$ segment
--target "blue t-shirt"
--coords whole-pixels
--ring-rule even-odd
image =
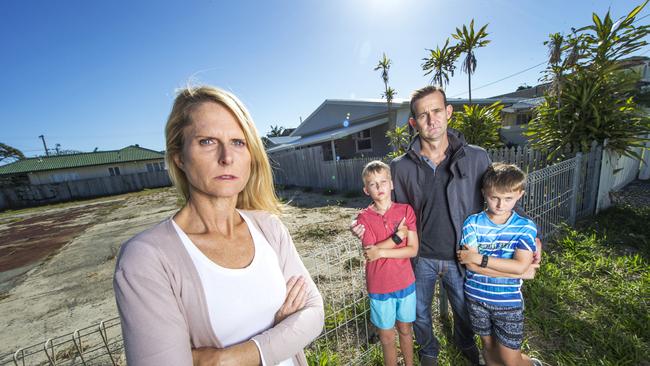
[[[532,220],[522,217],[513,211],[511,216],[506,223],[499,225],[492,222],[485,211],[470,216],[464,221],[460,245],[467,247],[477,247],[480,254],[499,258],[512,259],[516,249],[523,250],[536,251],[535,238],[537,234],[537,228]],[[467,297],[473,300],[487,303],[492,305],[508,307],[519,307],[523,304],[521,290],[522,280],[516,278],[492,277],[483,275],[467,270],[464,289]]]

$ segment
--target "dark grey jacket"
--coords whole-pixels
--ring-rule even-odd
[[[482,177],[491,162],[487,152],[483,149],[477,146],[467,144],[462,134],[455,130],[449,128],[447,133],[449,141],[451,154],[449,162],[450,178],[446,190],[451,218],[457,237],[460,238],[463,222],[469,215],[482,211],[484,201],[480,190]],[[421,236],[422,210],[423,198],[427,193],[425,182],[426,171],[430,168],[420,154],[420,140],[417,136],[405,154],[393,160],[390,164],[394,186],[393,197],[394,201],[401,203],[409,203],[415,210],[417,221],[418,235]]]

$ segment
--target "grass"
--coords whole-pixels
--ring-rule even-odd
[[[548,244],[545,249],[543,261],[536,279],[526,282],[523,288],[526,301],[525,339],[522,348],[524,353],[539,358],[547,365],[649,365],[650,345],[650,250],[649,239],[650,207],[642,208],[620,206],[611,208],[579,224],[576,229],[566,227],[556,241]],[[468,364],[451,341],[451,319],[440,320],[437,303],[433,305],[434,333],[440,342],[439,366]],[[308,352],[309,365],[339,365],[347,352],[326,347],[315,347]],[[344,311],[335,312],[330,308],[326,313],[326,329],[336,328],[345,317]],[[381,365],[381,347],[375,347],[363,362],[369,365]]]
[[[539,352],[538,356],[551,365],[650,365],[648,358],[650,351],[650,277],[648,235],[647,225],[650,220],[650,208],[634,208],[625,206],[611,208],[601,213],[591,220],[583,223],[576,229],[566,228],[558,240],[547,247],[542,265],[536,279],[526,284],[523,289],[526,302],[527,333],[531,347]]]

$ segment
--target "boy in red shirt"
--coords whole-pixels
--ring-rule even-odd
[[[397,365],[397,354],[394,331],[395,323],[398,331],[400,345],[406,366],[413,366],[413,353],[412,324],[415,319],[416,307],[415,279],[409,258],[416,256],[418,251],[418,240],[415,215],[411,205],[392,202],[391,195],[393,187],[389,166],[381,161],[372,161],[365,166],[362,173],[364,191],[374,202],[358,214],[357,221],[366,228],[362,241],[366,262],[366,279],[371,311],[371,321],[379,330],[385,365]]]

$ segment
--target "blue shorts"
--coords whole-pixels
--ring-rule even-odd
[[[395,325],[396,320],[406,323],[414,322],[416,317],[416,301],[415,282],[404,289],[385,294],[369,294],[370,300],[370,305],[371,321],[378,329],[392,329]]]
[[[468,299],[467,303],[472,327],[475,333],[481,336],[492,336],[501,344],[511,349],[518,350],[522,348],[524,326],[523,301],[521,307],[504,307],[476,301],[472,299]]]

